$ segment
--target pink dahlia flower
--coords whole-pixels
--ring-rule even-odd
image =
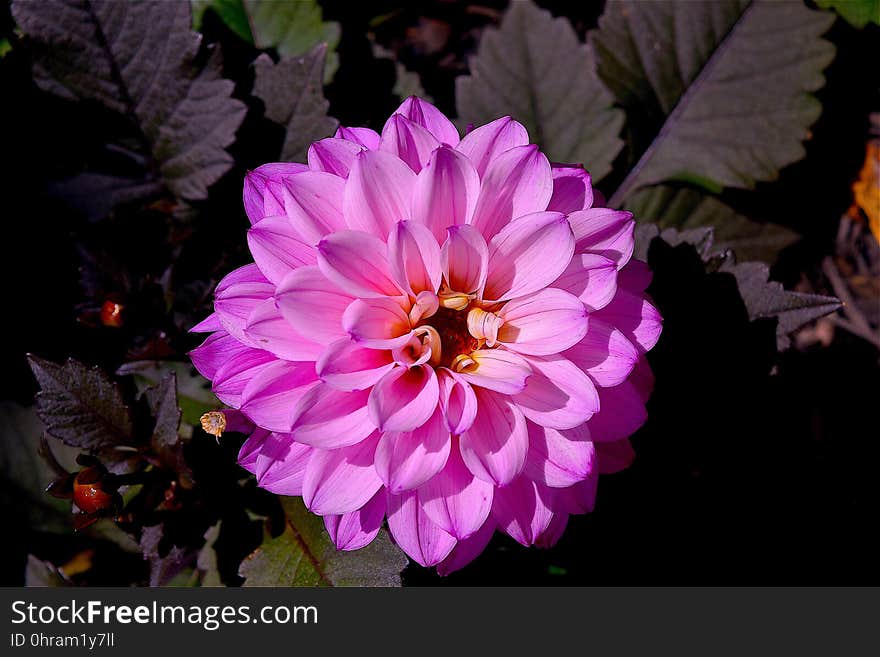
[[[596,206],[590,177],[581,166],[551,165],[518,122],[506,116],[460,136],[454,125],[435,107],[413,96],[399,107],[379,134],[366,128],[340,128],[335,136],[311,144],[306,164],[270,163],[247,174],[243,202],[252,225],[246,237],[255,262],[230,273],[217,286],[213,314],[192,330],[212,333],[190,356],[223,404],[240,411],[254,427],[238,458],[264,488],[282,495],[301,496],[311,512],[320,515],[339,549],[352,550],[370,543],[385,519],[396,542],[414,561],[446,572],[462,567],[481,552],[497,529],[525,545],[550,546],[561,536],[570,514],[588,513],[594,505],[598,475],[626,468],[634,456],[627,438],[645,421],[652,376],[643,354],[657,342],[662,319],[643,293],[652,276],[644,262],[632,260],[634,223],[629,213]]]

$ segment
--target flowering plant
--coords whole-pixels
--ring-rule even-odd
[[[221,401],[240,411],[256,427],[240,451],[239,462],[256,475],[260,486],[283,495],[302,495],[309,510],[321,516],[338,549],[357,549],[374,539],[386,517],[395,542],[416,562],[447,572],[465,565],[482,551],[497,527],[524,545],[550,546],[561,536],[570,513],[585,513],[593,508],[598,474],[623,469],[633,457],[627,438],[644,422],[652,375],[643,355],[660,337],[661,316],[643,293],[652,278],[646,263],[632,259],[634,222],[630,213],[597,206],[590,176],[581,165],[551,165],[517,121],[506,116],[471,130],[462,140],[452,122],[431,104],[412,96],[387,120],[380,134],[365,128],[346,128],[309,146],[307,164],[265,164],[247,175],[243,200],[252,224],[247,238],[255,263],[230,272],[217,286],[213,313],[193,330],[212,334],[190,355]]]

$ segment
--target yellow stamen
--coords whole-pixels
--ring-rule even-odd
[[[466,372],[474,369],[478,364],[469,354],[458,354],[452,362],[450,368],[455,372]]]
[[[437,366],[440,364],[442,356],[442,343],[441,338],[437,330],[433,327],[429,325],[424,325],[416,328],[414,332],[417,336],[423,336],[424,343],[431,349],[430,365]]]
[[[438,295],[441,306],[454,310],[464,310],[475,297],[475,295],[449,291],[443,291]]]

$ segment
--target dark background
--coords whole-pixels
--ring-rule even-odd
[[[417,566],[406,569],[406,584],[878,584],[878,499],[880,354],[870,343],[837,329],[829,346],[814,344],[776,355],[773,323],[749,323],[732,275],[706,272],[694,249],[655,242],[648,257],[656,276],[651,291],[665,319],[664,335],[649,357],[657,378],[648,424],[633,440],[639,458],[627,472],[601,478],[596,512],[572,519],[566,533],[553,550],[525,549],[499,535],[475,564],[445,579]],[[243,172],[273,158],[280,137],[262,122],[246,119],[231,150],[237,166],[211,189],[211,198],[184,222],[161,204],[123,211],[97,224],[47,192],[53,183],[96,163],[112,169],[116,156],[103,147],[109,138],[127,130],[95,105],[65,102],[35,89],[26,59],[15,49],[0,60],[2,172],[2,279],[4,340],[0,349],[0,398],[30,403],[37,388],[23,356],[27,351],[58,361],[70,355],[112,371],[126,360],[155,356],[178,359],[198,342],[184,330],[209,312],[211,286],[226,272],[247,261],[241,191]],[[818,96],[824,107],[803,161],[784,169],[779,180],[751,191],[725,193],[725,201],[753,218],[790,226],[804,239],[784,252],[771,274],[789,288],[806,281],[819,292],[830,293],[819,272],[823,257],[833,254],[840,218],[852,203],[851,185],[863,164],[870,112],[880,110],[877,26],[859,31],[839,19],[827,36],[838,49]],[[454,116],[454,77],[463,73],[484,27],[493,23],[503,2],[463,3],[326,2],[325,19],[341,22],[340,69],[326,91],[331,113],[344,125],[380,126],[401,100],[392,94],[394,63],[373,58],[369,33],[414,72],[442,111]],[[59,563],[92,540],[32,532],[21,509],[2,510],[7,549],[0,584],[20,584],[27,553]],[[222,43],[227,77],[239,81],[236,96],[250,103],[251,63],[256,54],[209,13],[203,29],[208,40]],[[144,566],[101,544],[93,584],[127,584],[141,577]],[[238,443],[231,434],[219,448],[199,431],[194,439],[207,470],[232,473]],[[595,24],[602,3],[554,1],[537,3],[571,20],[581,35]],[[96,314],[106,299],[124,300],[127,315],[122,329],[103,327]],[[160,276],[175,262],[174,313],[166,312]],[[14,41],[8,7],[0,6],[0,34]],[[608,195],[620,180],[610,176],[599,187]]]

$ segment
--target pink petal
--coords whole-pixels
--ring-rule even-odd
[[[590,432],[586,429],[576,428],[562,431],[538,425],[528,421],[529,435],[529,449],[524,470],[525,476],[548,487],[561,488],[570,486],[588,477],[596,466],[595,448],[590,439]]]
[[[387,511],[389,529],[396,543],[405,553],[422,566],[429,567],[437,564],[448,555],[456,544],[456,539],[431,521],[424,512],[418,500],[417,491],[406,491],[398,495],[388,494]]]
[[[575,254],[563,274],[553,283],[554,287],[565,290],[578,297],[590,312],[600,309],[611,301],[617,289],[617,271],[616,264],[610,259],[594,254]]]
[[[459,541],[451,552],[442,562],[437,565],[437,572],[443,577],[468,565],[482,553],[488,545],[495,531],[496,526],[494,520],[490,517],[479,530],[466,539]]]
[[[523,475],[507,486],[496,490],[493,503],[492,514],[499,528],[524,546],[531,546],[547,528],[552,520],[553,512],[544,499],[543,488]]]
[[[487,239],[492,237],[512,220],[525,215],[545,210],[552,194],[552,180],[550,166],[546,158],[535,145],[511,148],[494,159],[483,177],[481,191],[473,216],[472,223]]]
[[[528,363],[520,355],[501,349],[485,349],[470,352],[469,357],[474,363],[457,373],[459,378],[473,386],[477,386],[498,392],[507,395],[513,395],[522,391],[526,386],[526,381],[532,372]]]
[[[322,346],[297,334],[281,314],[276,305],[275,299],[270,298],[258,305],[252,312],[248,319],[244,332],[253,344],[272,353],[282,359],[294,361],[315,361],[322,352]]]
[[[220,321],[225,330],[242,342],[250,344],[249,340],[244,334],[244,329],[248,318],[256,306],[272,296],[275,290],[274,286],[264,277],[255,264],[251,264],[240,268],[232,272],[222,279],[215,290],[215,298],[214,307]]]
[[[381,297],[402,295],[402,291],[394,281],[386,255],[386,245],[382,239],[361,231],[343,230],[328,236],[318,244],[318,266],[325,277],[353,296],[366,297]]]
[[[444,415],[447,427],[452,434],[458,435],[470,428],[476,415],[477,409],[477,399],[472,387],[458,375],[445,368],[437,370],[439,389],[439,402]]]
[[[355,298],[330,281],[322,274],[317,266],[301,267],[289,274],[281,282],[275,291],[275,298],[281,314],[298,334],[319,344],[326,344],[347,336],[342,324],[343,313]]]
[[[410,218],[410,206],[416,179],[416,175],[406,163],[390,153],[379,151],[362,151],[356,157],[345,188],[343,203],[344,216],[347,224],[350,228],[366,232],[384,239],[395,222]]]
[[[303,242],[287,217],[266,217],[253,226],[248,232],[248,245],[256,263],[265,277],[276,285],[290,272],[302,266],[316,264],[316,251],[314,247]]]
[[[221,402],[237,409],[242,403],[242,395],[246,386],[253,377],[277,361],[276,357],[268,351],[249,348],[246,352],[236,354],[234,358],[230,358],[216,370],[212,383],[212,390]]]
[[[446,146],[442,146],[434,151],[417,177],[412,199],[412,219],[425,225],[431,230],[438,243],[445,239],[447,226],[469,223],[473,215],[480,189],[480,178],[473,166],[464,155]]]
[[[237,462],[245,469],[249,472],[255,473],[256,461],[262,446],[272,433],[262,428],[256,428],[243,444],[239,451]]]
[[[245,177],[243,199],[246,213],[251,223],[255,224],[266,216],[275,216],[284,213],[283,186],[286,180],[292,176],[308,170],[305,165],[297,163],[269,163],[248,172]]]
[[[567,214],[585,209],[590,208],[593,202],[593,191],[590,176],[582,166],[561,166],[553,165],[552,169],[553,185],[553,193],[547,209]]]
[[[371,129],[362,127],[344,127],[340,126],[337,131],[334,137],[351,141],[369,150],[377,150],[380,142],[380,137],[378,133]]]
[[[366,546],[374,540],[382,526],[386,510],[386,493],[381,488],[361,509],[340,515],[324,515],[324,521],[325,527],[337,549],[347,551],[356,550]]]
[[[432,367],[424,365],[410,368],[397,367],[385,375],[371,390],[368,404],[371,421],[382,431],[411,431],[421,426],[431,418],[438,404],[439,396],[439,387],[436,375]]]
[[[621,471],[629,467],[633,462],[635,458],[635,454],[629,440],[625,439],[619,441],[604,443],[606,442],[596,444],[598,459],[598,470],[600,474],[613,474]]]
[[[390,492],[396,494],[419,487],[443,469],[450,452],[450,435],[443,418],[441,410],[437,408],[431,418],[423,425],[412,431],[384,433],[378,444],[375,457],[376,470]]]
[[[553,490],[551,505],[558,514],[582,514],[594,511],[599,475],[602,471],[602,458],[600,454],[602,450],[601,446],[596,445],[596,467],[586,479],[567,488]]]
[[[289,446],[289,450],[283,458],[275,459],[261,455],[257,455],[255,466],[255,472],[259,486],[275,494],[291,496],[300,496],[306,467],[313,451],[311,447],[292,442]]]
[[[307,465],[303,483],[303,500],[309,510],[318,515],[338,515],[352,512],[362,508],[383,486],[373,466],[373,459],[379,436],[377,432],[356,444],[337,449],[328,450],[318,449],[314,451]]]
[[[329,173],[316,171],[308,171],[285,181],[284,191],[284,210],[295,229],[308,244],[316,244],[323,236],[346,227],[343,215],[342,201],[346,183],[343,178]]]
[[[554,546],[563,535],[569,518],[568,514],[554,513],[553,517],[547,528],[536,538],[535,545],[543,549],[548,549]]]
[[[628,437],[634,433],[644,424],[648,417],[643,400],[639,392],[631,382],[625,381],[617,386],[606,388],[600,388],[598,392],[601,405],[601,410],[592,417],[587,425],[591,435],[591,440],[598,442],[616,442]]]
[[[440,142],[429,132],[424,128],[399,114],[394,114],[388,120],[383,128],[379,150],[395,155],[407,164],[416,173],[420,172],[427,163],[433,151],[440,146]]]
[[[647,402],[653,392],[655,381],[653,373],[645,355],[642,354],[636,364],[630,376],[629,380],[635,387],[643,401]]]
[[[425,291],[436,293],[440,286],[442,277],[440,247],[429,229],[424,225],[410,221],[400,221],[393,227],[388,237],[387,250],[391,274],[401,289],[406,290],[414,297]]]
[[[644,351],[650,350],[657,342],[662,330],[662,318],[656,308],[645,298],[640,295],[636,295],[619,288],[613,300],[593,316],[616,327],[634,344]]]
[[[295,404],[310,384],[318,379],[314,371],[314,362],[292,362],[280,360],[269,365],[251,378],[243,390],[241,411],[257,425],[278,432],[289,432],[293,424],[292,413]]]
[[[574,252],[574,240],[570,225],[563,214],[549,212],[539,212],[518,218],[505,226],[490,242],[488,273],[483,298],[487,300],[500,300],[516,298],[542,289],[558,278],[566,268]]]
[[[606,208],[592,208],[568,214],[576,241],[576,249],[578,253],[587,252],[601,255],[616,262],[619,270],[629,261],[634,249],[634,223],[631,212],[617,211]]]
[[[485,284],[488,272],[489,250],[484,238],[472,225],[456,225],[448,228],[448,236],[441,250],[441,260],[443,272],[450,289],[459,293],[471,294],[481,292]]]
[[[540,425],[561,430],[574,428],[591,418],[598,412],[600,405],[600,397],[595,386],[588,376],[570,361],[558,355],[540,357],[534,356],[526,358],[534,372],[527,382],[525,389],[513,398],[517,406],[528,419]]]
[[[462,458],[468,468],[476,477],[499,486],[503,486],[513,480],[522,470],[528,448],[528,434],[524,417],[521,411],[510,402],[507,397],[478,387],[475,391],[478,402],[478,411],[472,426],[460,436],[460,446]]]
[[[188,330],[192,333],[214,332],[223,330],[222,325],[217,314],[212,312],[203,320]]]
[[[597,385],[604,387],[612,387],[621,383],[629,377],[639,357],[639,351],[619,330],[591,315],[589,319],[587,334],[580,342],[564,352],[562,356],[573,362],[576,366],[588,374]]]
[[[226,332],[221,330],[211,335],[198,347],[188,353],[193,364],[202,376],[210,380],[214,379],[217,370],[227,362],[252,349],[246,345],[240,342]]]
[[[394,299],[386,298],[358,299],[352,302],[343,315],[342,322],[343,328],[352,339],[363,346],[378,349],[393,349],[405,346],[411,337],[411,327],[408,315]]]
[[[504,306],[497,314],[505,321],[498,331],[497,340],[508,348],[522,354],[539,355],[547,355],[561,352],[579,342],[587,332],[588,327],[587,312],[582,302],[572,294],[556,288],[546,288],[538,292],[515,299]]]
[[[363,440],[375,430],[375,425],[370,421],[367,408],[368,391],[345,392],[337,390],[324,383],[318,383],[307,390],[290,410],[292,418],[292,434],[296,441],[322,449],[333,449],[350,446]]]
[[[458,539],[465,539],[479,530],[488,518],[492,505],[494,485],[474,477],[463,461],[456,443],[453,447],[443,470],[420,488],[418,492],[420,502],[425,513],[442,529]]]
[[[347,178],[356,156],[364,147],[348,140],[335,138],[326,138],[313,143],[308,149],[308,162],[310,170],[327,172],[343,178]]]
[[[522,125],[508,116],[504,116],[469,132],[461,141],[455,149],[466,156],[473,164],[480,176],[483,177],[491,163],[501,154],[515,147],[526,146],[529,142],[528,133]]]
[[[316,363],[316,371],[322,381],[339,390],[345,391],[366,390],[376,383],[395,365],[388,351],[366,348],[359,345],[348,338],[344,338],[329,345],[321,354]]]
[[[453,123],[433,105],[415,96],[405,99],[394,113],[403,116],[426,129],[430,133],[440,142],[452,146],[456,146],[460,140],[459,134]]]
[[[627,291],[634,293],[641,293],[650,285],[653,275],[648,265],[643,261],[636,259],[630,259],[626,266],[618,272],[618,285]]]

